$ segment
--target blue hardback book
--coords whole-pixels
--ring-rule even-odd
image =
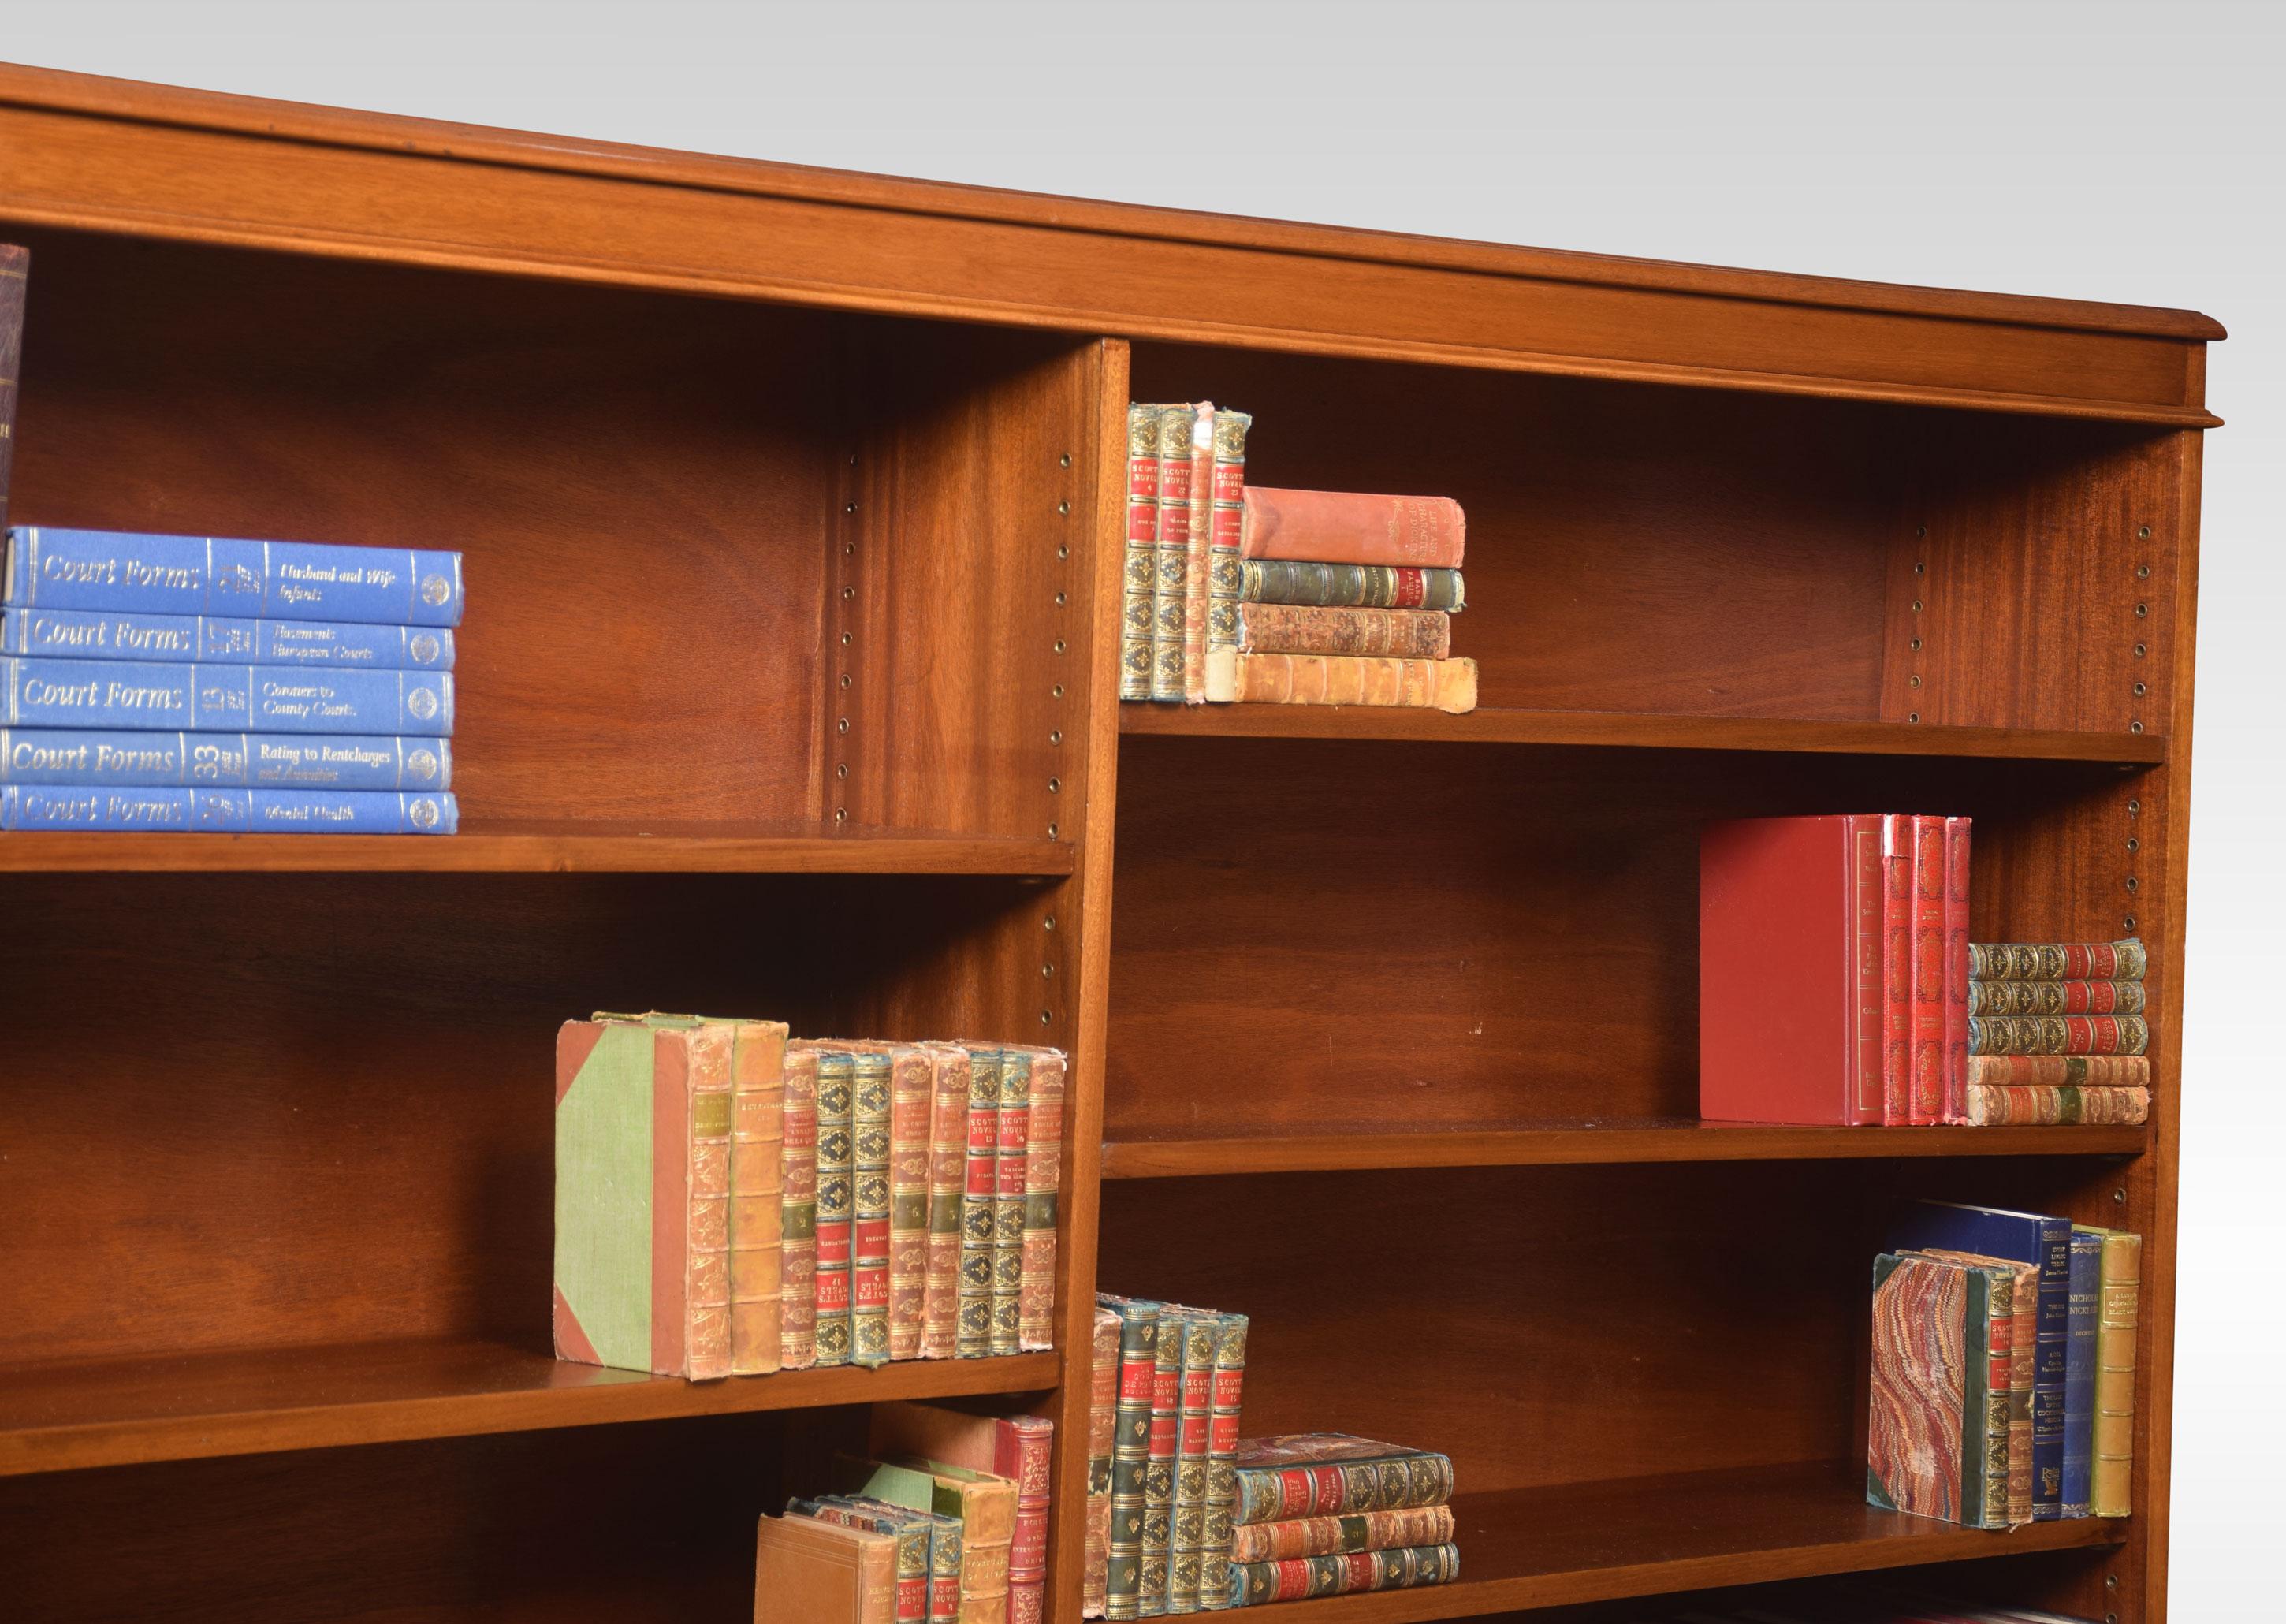
[[[446,627],[459,626],[463,610],[460,553],[450,551],[171,535],[18,525],[8,530],[4,578],[0,601],[10,606]]]
[[[0,784],[111,787],[295,787],[372,791],[440,791],[451,787],[452,761],[449,740],[432,737],[141,732],[59,729],[0,729]]]
[[[453,729],[453,678],[450,673],[336,669],[0,657],[0,726],[114,729],[450,736]]]
[[[2097,1344],[2103,1231],[2076,1226],[2070,1234],[2067,1327],[2064,1423],[2061,1475],[2061,1515],[2068,1518],[2091,1516]]]
[[[455,661],[454,633],[444,627],[12,607],[0,610],[0,654],[37,657],[352,667],[452,670]]]
[[[2037,1265],[2039,1270],[2032,1413],[2033,1441],[2033,1520],[2056,1520],[2061,1516],[2071,1225],[2068,1218],[1938,1202],[1920,1202],[1906,1209],[1891,1233],[1888,1250],[1941,1249],[1976,1253]]]
[[[154,831],[190,832],[450,834],[457,830],[457,805],[453,794],[289,789],[121,788],[97,786],[49,787],[9,785],[0,789],[0,831]]]

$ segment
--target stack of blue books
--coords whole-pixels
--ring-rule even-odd
[[[0,633],[0,829],[452,834],[457,826],[449,740],[454,726],[454,632],[463,610],[458,552],[19,526],[7,531]]]

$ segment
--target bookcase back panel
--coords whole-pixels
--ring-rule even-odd
[[[0,1273],[0,1363],[430,1336],[478,1336],[546,1352],[551,1245],[553,1043],[558,1024],[596,1010],[695,1009],[775,1015],[816,1035],[964,1036],[1042,1042],[1037,950],[1051,888],[1004,880],[524,876],[10,876],[0,893],[12,928],[0,950],[0,1021],[12,1035],[0,1139],[10,1147],[0,1201],[9,1264]]]

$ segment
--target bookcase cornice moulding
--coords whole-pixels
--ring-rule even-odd
[[[863,311],[1292,351],[2196,428],[2219,422],[2203,409],[2203,346],[2224,330],[2196,312],[1865,283],[1212,216],[552,138],[0,65],[0,217],[30,224]]]

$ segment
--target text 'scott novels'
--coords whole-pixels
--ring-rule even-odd
[[[1128,407],[1129,479],[1121,650],[1121,699],[1192,704],[1239,702],[1403,706],[1463,713],[1476,706],[1476,663],[1450,654],[1450,617],[1466,605],[1461,568],[1466,536],[1463,510],[1451,499],[1249,487],[1244,474],[1250,415],[1201,402]]]
[[[790,1040],[784,1023],[670,1014],[601,1015],[564,1024],[556,1043],[554,1343],[559,1358],[697,1380],[915,1359],[976,1358],[1052,1348],[1066,1058],[1056,1049],[997,1044]]]
[[[458,827],[450,739],[455,725],[454,639],[464,601],[460,554],[445,551],[21,526],[8,529],[0,601],[0,829],[449,835]]]

